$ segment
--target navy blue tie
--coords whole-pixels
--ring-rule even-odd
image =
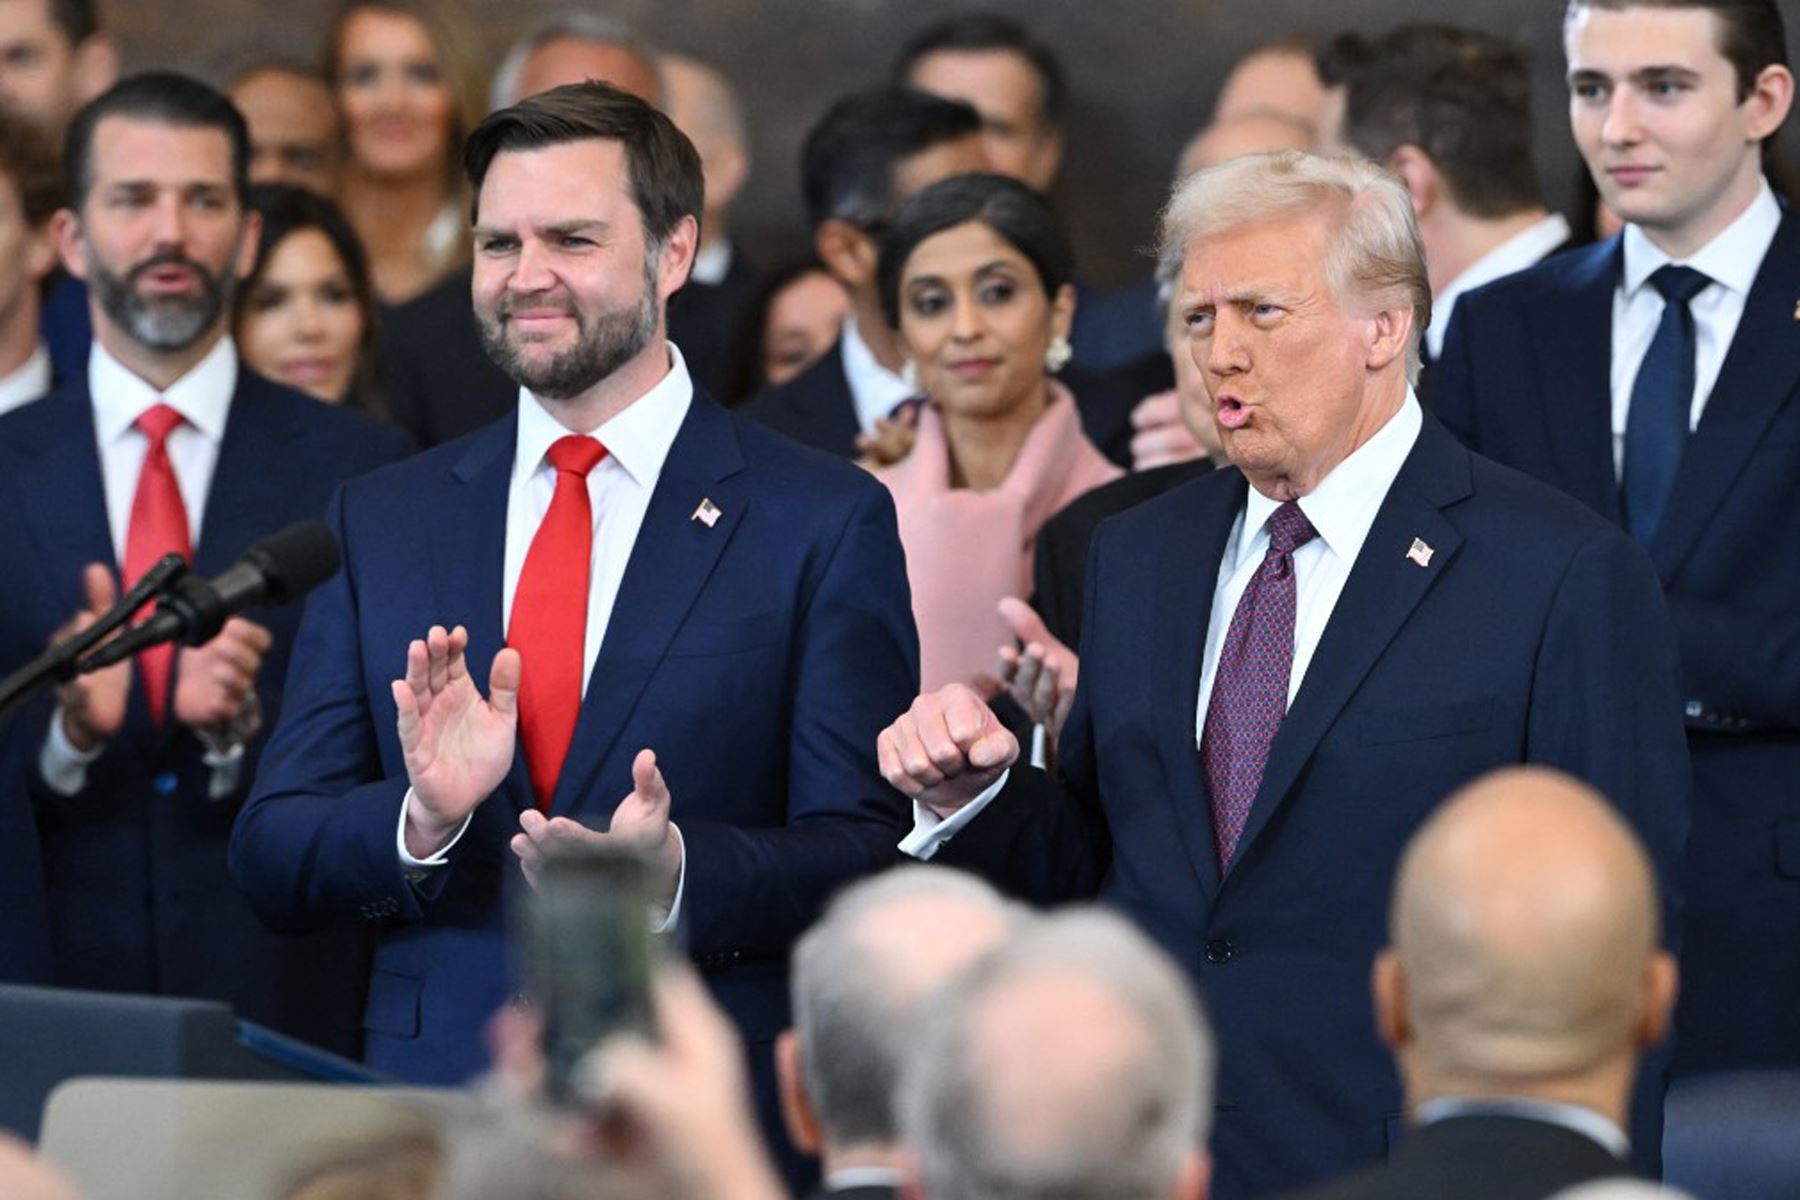
[[[1689,301],[1714,280],[1692,268],[1670,264],[1659,268],[1649,279],[1665,300],[1664,312],[1634,381],[1626,424],[1622,479],[1623,504],[1628,531],[1641,543],[1649,544],[1659,524],[1671,492],[1689,430],[1695,387],[1696,332]]]

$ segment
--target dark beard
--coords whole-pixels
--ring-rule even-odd
[[[591,323],[579,309],[570,309],[577,323],[577,344],[545,362],[530,366],[506,333],[511,304],[503,298],[495,315],[479,313],[478,327],[481,342],[490,359],[515,381],[535,395],[552,400],[568,399],[583,393],[643,352],[656,331],[659,315],[656,290],[658,254],[647,253],[643,289],[636,308],[619,307],[602,312]]]
[[[168,352],[186,350],[211,328],[233,298],[236,288],[235,258],[217,278],[198,263],[173,250],[158,253],[130,268],[123,276],[112,272],[84,245],[84,258],[88,273],[88,284],[98,298],[102,311],[131,338],[150,350]],[[144,299],[136,287],[143,274],[163,265],[180,265],[192,271],[200,282],[200,293],[194,297],[166,296]]]

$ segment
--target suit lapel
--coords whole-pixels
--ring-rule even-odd
[[[462,623],[470,633],[467,658],[471,674],[484,692],[492,660],[505,643],[502,622],[502,595],[509,491],[516,441],[517,409],[512,414],[477,433],[463,455],[449,469],[449,484],[430,529],[432,582],[436,608],[431,620],[449,627]],[[516,752],[504,788],[516,809],[521,810],[533,800],[522,749]],[[418,629],[411,636],[423,637],[426,629]]]
[[[1247,819],[1234,863],[1244,862],[1259,835],[1289,793],[1319,743],[1426,593],[1455,556],[1464,539],[1439,509],[1470,494],[1469,455],[1430,417],[1383,503],[1335,607],[1301,685],[1274,740],[1257,795]],[[1434,552],[1425,568],[1406,557],[1415,537],[1426,542]]]
[[[1537,425],[1549,442],[1551,456],[1557,467],[1556,484],[1617,524],[1623,522],[1613,456],[1610,373],[1612,309],[1620,268],[1621,245],[1618,238],[1573,257],[1567,267],[1571,274],[1557,304],[1533,304],[1529,314],[1534,344],[1544,348],[1537,361],[1549,366],[1536,378],[1542,405]]]
[[[821,361],[819,379],[821,389],[817,415],[828,428],[824,441],[846,457],[855,457],[855,443],[862,430],[854,395],[851,389],[843,352],[842,337]]]
[[[1664,519],[1648,549],[1665,584],[1670,581],[1737,478],[1777,412],[1800,383],[1800,324],[1794,319],[1800,290],[1800,219],[1785,213],[1754,281],[1738,327],[1700,421],[1683,454]]]
[[[1218,888],[1220,877],[1213,836],[1209,799],[1204,785],[1195,735],[1201,673],[1210,617],[1210,607],[1230,532],[1244,504],[1248,483],[1234,471],[1229,485],[1191,489],[1192,503],[1185,519],[1169,522],[1154,612],[1155,634],[1152,644],[1164,648],[1157,665],[1153,701],[1158,729],[1157,738],[1183,844],[1203,891],[1210,897]],[[1195,597],[1206,598],[1197,613]]]
[[[599,654],[590,677],[574,737],[550,808],[562,816],[582,807],[596,783],[595,775],[609,758],[637,702],[749,507],[749,489],[741,477],[744,463],[730,416],[698,390],[672,445],[630,555]],[[711,526],[694,516],[702,500],[711,500],[719,515]],[[597,797],[600,809],[608,814],[622,795]]]
[[[239,380],[231,402],[207,498],[192,570],[206,577],[229,567],[250,544],[271,532],[271,517],[289,512],[295,484],[305,460],[287,446],[304,432],[291,411],[284,413],[268,402],[262,386],[246,369],[240,369]]]
[[[45,585],[55,599],[55,609],[71,617],[85,602],[81,573],[87,563],[101,562],[117,570],[117,558],[110,530],[90,396],[84,378],[36,403],[40,407],[37,435],[19,439],[17,494],[23,502],[8,517],[29,526],[40,551]]]

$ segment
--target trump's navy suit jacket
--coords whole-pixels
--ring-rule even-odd
[[[0,803],[34,807],[48,901],[52,981],[71,986],[215,998],[231,1002],[241,1015],[345,1053],[356,1051],[355,998],[364,986],[360,938],[352,927],[309,939],[276,936],[262,929],[227,875],[225,853],[232,820],[249,789],[262,739],[250,743],[235,792],[215,800],[203,748],[191,733],[172,721],[161,732],[151,724],[141,680],[134,678],[125,726],[87,771],[85,787],[71,798],[49,792],[36,766],[53,708],[48,692],[7,723],[13,766],[0,784]],[[61,389],[0,419],[0,674],[41,652],[53,632],[85,606],[83,566],[115,562],[85,369]],[[226,569],[251,543],[296,520],[322,517],[332,491],[346,478],[401,457],[411,446],[403,434],[262,379],[240,366],[191,568],[206,577]],[[300,616],[297,607],[247,613],[274,635],[256,684],[267,724],[279,717],[282,685]]]
[[[630,762],[643,747],[656,751],[687,852],[681,916],[688,948],[753,1045],[770,1041],[786,1023],[785,954],[837,886],[894,861],[904,807],[876,770],[874,737],[917,690],[917,642],[893,508],[887,492],[871,476],[726,412],[697,391],[653,493],[611,615],[550,811],[601,827],[631,789]],[[505,899],[523,883],[508,842],[532,796],[522,754],[435,875],[417,888],[403,874],[394,839],[407,783],[389,682],[402,674],[407,643],[434,624],[467,625],[469,668],[484,692],[493,655],[502,647],[502,560],[517,416],[347,486],[331,509],[347,568],[308,602],[282,724],[266,753],[258,786],[233,835],[233,868],[260,915],[280,927],[308,928],[352,916],[374,923],[379,939],[365,1016],[368,1062],[412,1082],[459,1083],[486,1065],[482,1027],[510,994]],[[694,517],[704,499],[721,514],[712,526]]]
[[[1800,220],[1786,212],[1757,275],[1713,392],[1685,449],[1662,524],[1647,548],[1673,615],[1681,649],[1682,701],[1695,779],[1694,825],[1686,859],[1688,908],[1677,1025],[1677,1073],[1800,1063],[1800,770],[1800,415]],[[1555,485],[1617,524],[1622,519],[1610,424],[1611,318],[1622,257],[1616,239],[1559,257],[1460,299],[1438,375],[1437,411],[1469,447]]]
[[[1221,1053],[1214,1141],[1217,1197],[1236,1200],[1315,1183],[1383,1156],[1403,1107],[1394,1071],[1375,1031],[1368,983],[1372,958],[1383,942],[1391,876],[1406,839],[1447,793],[1491,768],[1524,762],[1551,764],[1592,782],[1615,801],[1651,848],[1671,915],[1678,907],[1672,883],[1686,822],[1688,764],[1674,701],[1677,673],[1673,636],[1648,560],[1626,536],[1547,487],[1468,453],[1430,417],[1381,507],[1273,745],[1233,863],[1221,878],[1195,733],[1199,682],[1215,579],[1248,485],[1236,470],[1217,471],[1102,522],[1094,538],[1085,590],[1079,691],[1059,746],[1064,780],[1016,768],[1002,792],[938,856],[985,871],[1024,896],[1048,900],[1095,891],[1138,921],[1192,974],[1217,1030]],[[1660,1135],[1661,1074],[1653,1068],[1637,1133],[1654,1148]]]

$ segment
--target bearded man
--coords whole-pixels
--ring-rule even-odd
[[[484,343],[521,387],[517,411],[492,426],[344,487],[329,516],[344,548],[346,571],[311,596],[285,713],[232,842],[235,874],[267,922],[296,929],[359,917],[377,928],[378,947],[365,1016],[368,1062],[407,1081],[456,1084],[484,1067],[482,1025],[510,995],[504,902],[553,842],[632,839],[654,855],[664,928],[684,927],[685,945],[745,1034],[765,1118],[776,1129],[770,1042],[787,1025],[786,952],[837,887],[894,860],[905,813],[877,770],[873,737],[917,688],[917,648],[894,512],[885,490],[865,473],[728,413],[693,385],[680,352],[666,340],[665,305],[692,268],[702,202],[701,164],[690,142],[655,108],[602,83],[554,88],[493,114],[471,134],[464,156],[475,198],[472,296]]]
[[[342,480],[399,458],[410,449],[405,436],[267,381],[242,368],[228,332],[233,295],[258,239],[257,217],[243,207],[249,147],[243,120],[223,94],[182,75],[157,72],[125,79],[74,114],[65,159],[67,207],[53,221],[64,269],[85,282],[95,337],[84,368],[57,390],[0,420],[0,674],[34,657],[58,631],[90,623],[164,554],[179,553],[202,576],[227,568],[252,542],[296,520],[319,517]],[[0,761],[14,764],[1,781],[0,978],[224,1000],[246,1017],[343,1052],[355,1051],[366,967],[354,926],[299,939],[266,932],[228,878],[225,852],[233,819],[255,772],[261,737],[277,713],[298,614],[273,610],[233,619],[204,647],[152,649],[117,667],[73,681],[0,726]]]

